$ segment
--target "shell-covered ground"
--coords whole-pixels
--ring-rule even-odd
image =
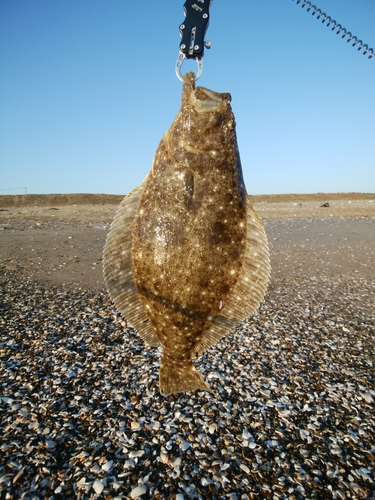
[[[326,222],[315,219],[265,220],[274,270],[267,296],[256,314],[194,362],[213,391],[162,397],[158,391],[159,349],[145,345],[114,308],[105,290],[37,281],[33,261],[3,267],[1,282],[0,354],[1,358],[0,423],[0,496],[5,499],[121,499],[233,499],[375,498],[375,332],[374,219],[354,218],[331,218]],[[51,240],[60,230],[50,227]],[[345,236],[338,239],[335,227]]]
[[[34,284],[6,280],[2,283],[3,299],[1,338],[2,373],[1,436],[1,482],[4,498],[134,498],[141,494],[143,498],[330,498],[370,498],[375,496],[374,471],[375,459],[374,286],[363,280],[350,280],[335,284],[317,280],[302,284],[293,294],[284,292],[291,285],[280,279],[272,284],[266,301],[255,316],[196,361],[214,392],[162,397],[158,391],[159,351],[145,345],[117,314],[105,293],[43,289]]]

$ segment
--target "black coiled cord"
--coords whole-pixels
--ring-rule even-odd
[[[368,47],[368,45],[364,43],[360,40],[354,35],[343,27],[329,16],[324,13],[320,8],[318,8],[309,1],[303,0],[296,0],[297,4],[303,2],[301,6],[303,8],[307,5],[307,12],[312,11],[312,15],[318,14],[317,19],[323,18],[322,23],[327,23],[326,26],[328,27],[333,24],[332,31],[337,30],[336,34],[343,32],[342,38],[348,37],[347,42],[354,41],[352,45],[353,47],[359,44],[358,51],[363,50],[363,55],[369,54],[368,57],[370,59],[375,57],[375,53],[374,49]]]

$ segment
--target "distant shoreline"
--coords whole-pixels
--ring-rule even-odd
[[[120,204],[125,195],[93,194],[81,193],[83,194],[32,194],[10,195],[0,195],[0,208],[39,206],[39,207],[54,206],[85,205],[116,205]],[[322,202],[337,200],[375,200],[375,193],[317,193],[313,194],[286,194],[264,195],[248,195],[252,204],[267,203],[277,203],[296,202],[300,203],[307,202]]]

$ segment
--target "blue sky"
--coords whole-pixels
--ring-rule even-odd
[[[168,129],[180,106],[181,84],[174,72],[180,39],[178,26],[184,21],[183,0],[147,0],[140,2],[125,0],[0,0],[0,194],[19,194],[26,187],[28,193],[94,193],[125,194],[141,182],[151,167],[153,157],[163,133]],[[204,72],[198,84],[219,92],[230,92],[237,125],[237,135],[248,194],[339,192],[375,192],[375,57],[371,61],[292,0],[213,0],[210,11],[210,23],[206,36],[213,48],[205,51]],[[316,0],[315,4],[375,50],[375,0]],[[192,61],[185,61],[183,71],[196,68]]]

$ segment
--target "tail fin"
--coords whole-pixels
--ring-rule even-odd
[[[161,359],[160,373],[159,378],[160,391],[163,395],[167,395],[183,391],[205,390],[211,392],[210,388],[206,384],[199,373],[196,369],[191,359],[190,358],[176,361],[164,355],[164,352]]]

